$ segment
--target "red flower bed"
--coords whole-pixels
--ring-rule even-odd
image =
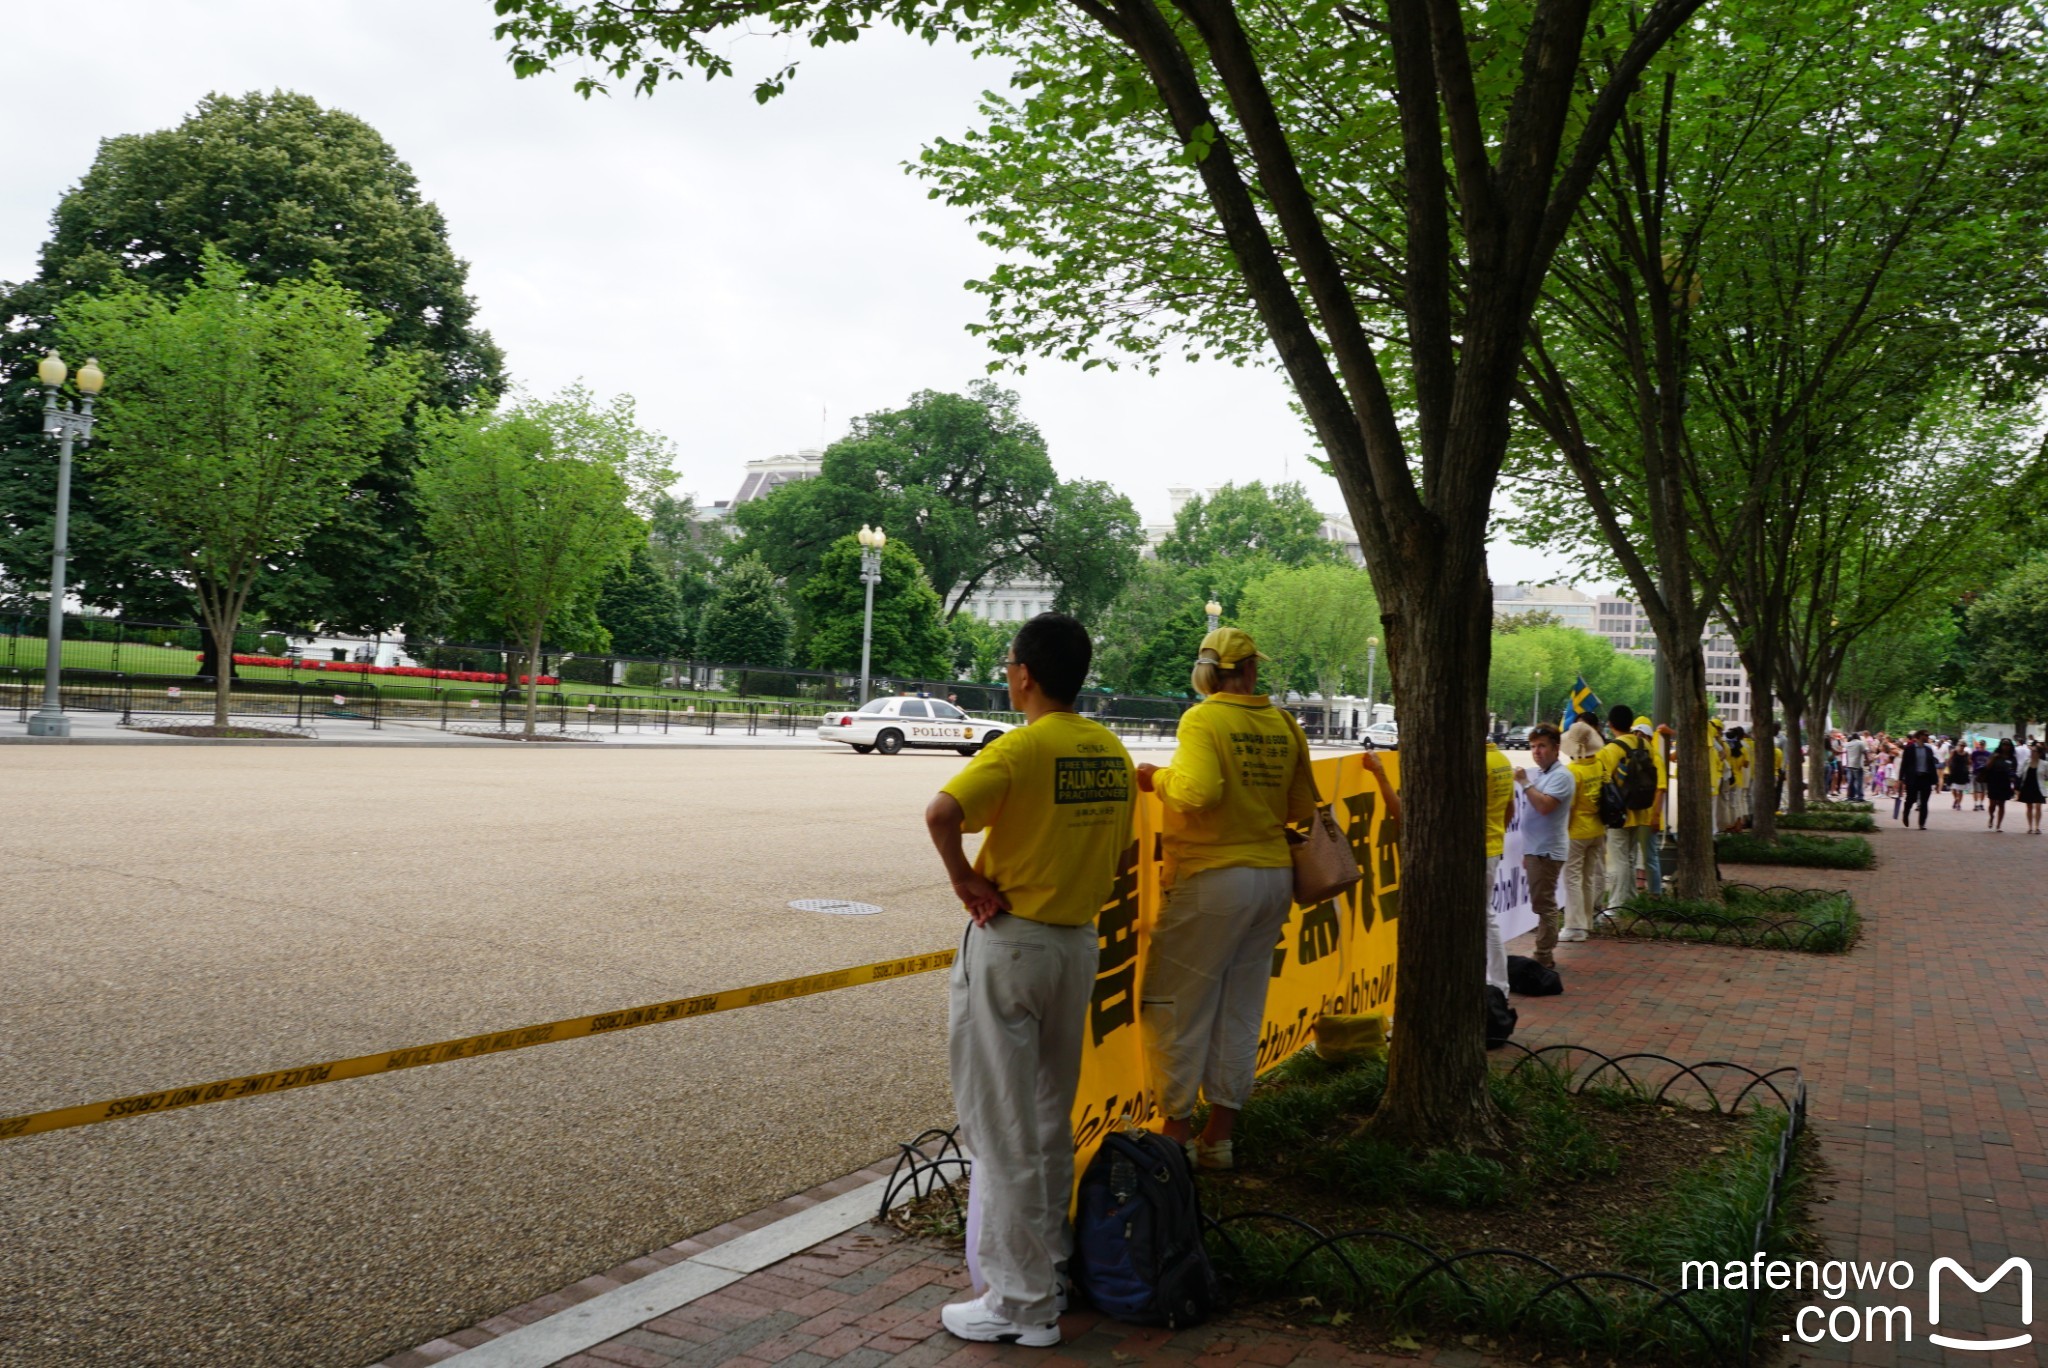
[[[504,673],[469,671],[441,670],[411,666],[381,666],[357,661],[326,661],[237,654],[233,658],[235,665],[339,673],[397,676],[492,684],[504,684],[507,677]],[[560,682],[557,677],[541,675],[538,682],[543,685],[554,685]],[[529,677],[521,675],[518,682],[525,685]]]

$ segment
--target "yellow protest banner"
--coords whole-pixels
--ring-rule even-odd
[[[1276,946],[1257,1063],[1260,1073],[1280,1063],[1312,1039],[1315,1019],[1326,1013],[1393,1012],[1400,877],[1398,850],[1399,822],[1391,817],[1379,781],[1357,755],[1314,762],[1319,791],[1333,806],[1367,877],[1341,898],[1310,907],[1293,907]],[[1105,1132],[1123,1122],[1142,1124],[1155,1120],[1153,1091],[1147,1078],[1139,1025],[1146,946],[1162,902],[1161,855],[1162,806],[1155,796],[1141,793],[1136,818],[1137,837],[1097,925],[1101,950],[1073,1118],[1077,1173],[1084,1170]],[[1398,789],[1398,759],[1388,755],[1382,762],[1388,781]]]

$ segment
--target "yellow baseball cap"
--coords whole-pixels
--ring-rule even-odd
[[[1252,638],[1242,630],[1234,627],[1220,627],[1208,633],[1201,643],[1198,659],[1213,658],[1223,669],[1232,669],[1247,658],[1270,659],[1258,652]]]
[[[1632,730],[1635,734],[1647,737],[1651,736],[1655,733],[1650,720],[1647,716],[1639,716],[1633,721]]]

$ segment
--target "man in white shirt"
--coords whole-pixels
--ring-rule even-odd
[[[1851,734],[1844,746],[1843,761],[1847,774],[1847,801],[1862,801],[1864,797],[1864,777],[1868,743],[1863,733],[1859,731]]]
[[[1539,921],[1533,959],[1547,967],[1553,964],[1560,923],[1557,896],[1559,877],[1570,852],[1568,826],[1577,780],[1568,767],[1558,761],[1559,732],[1546,722],[1531,729],[1528,742],[1535,769],[1517,768],[1514,776],[1530,805],[1523,821],[1524,867],[1530,888],[1531,903]]]

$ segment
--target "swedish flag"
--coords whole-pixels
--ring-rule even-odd
[[[1569,729],[1576,721],[1586,720],[1597,728],[1600,724],[1602,704],[1583,677],[1579,675],[1565,707],[1561,723],[1561,729]]]

